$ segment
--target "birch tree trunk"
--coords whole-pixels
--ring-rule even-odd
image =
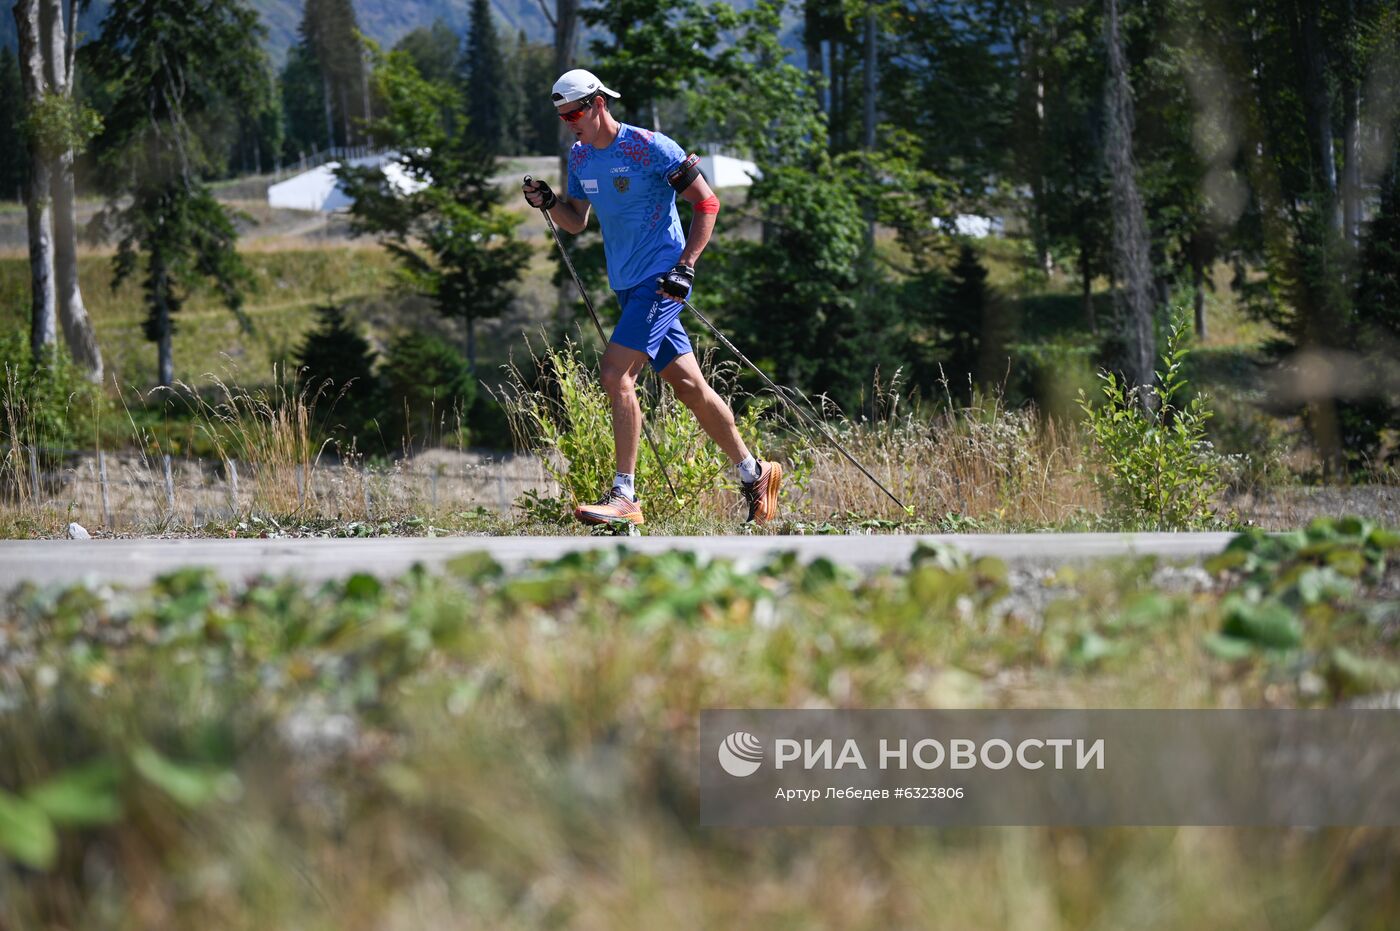
[[[90,381],[101,384],[103,376],[103,361],[92,324],[85,307],[79,284],[74,166],[75,154],[71,147],[56,156],[51,171],[51,185],[53,206],[54,266],[58,315],[71,356]],[[45,0],[51,7],[52,24],[46,58],[48,82],[51,92],[67,98],[73,94],[72,57],[76,24],[73,0],[68,1],[69,29],[65,29],[61,0]]]
[[[56,339],[56,295],[54,277],[54,245],[52,233],[51,188],[51,168],[36,138],[27,140],[29,159],[29,174],[26,195],[27,226],[31,279],[31,350],[37,362]],[[40,40],[40,12],[38,0],[17,0],[13,9],[17,30],[22,82],[26,101],[31,105],[42,98],[47,91]]]

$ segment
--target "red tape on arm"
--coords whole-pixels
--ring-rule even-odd
[[[700,201],[694,205],[694,210],[699,213],[710,214],[717,214],[720,209],[720,203],[718,199],[715,195],[711,194],[710,196]]]

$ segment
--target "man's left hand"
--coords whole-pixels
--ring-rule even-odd
[[[659,288],[657,293],[679,300],[685,300],[689,296],[693,286],[694,278],[694,267],[680,263],[664,276],[658,279]]]

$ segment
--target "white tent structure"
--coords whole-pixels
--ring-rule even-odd
[[[730,188],[751,186],[755,180],[761,178],[762,174],[754,162],[722,155],[707,155],[700,158],[699,168],[713,189]]]
[[[957,236],[978,239],[1005,235],[1005,222],[1000,218],[969,214],[959,214],[949,223],[938,217],[932,218],[931,225],[936,229],[943,230],[947,229]]]
[[[287,180],[268,186],[268,203],[269,207],[329,213],[348,209],[353,202],[345,193],[334,173],[342,162],[331,161],[296,175]],[[425,184],[407,176],[399,165],[397,150],[347,159],[352,167],[381,167],[390,184],[401,193],[412,193],[422,188]]]

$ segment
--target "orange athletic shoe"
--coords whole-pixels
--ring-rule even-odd
[[[640,525],[644,523],[643,513],[638,502],[632,500],[617,487],[613,487],[595,504],[578,506],[574,513],[576,518],[584,523],[592,525],[630,523]]]
[[[777,516],[779,491],[782,478],[782,469],[781,464],[759,460],[758,464],[760,471],[756,481],[749,483],[741,483],[741,492],[749,507],[746,522],[766,523]]]

